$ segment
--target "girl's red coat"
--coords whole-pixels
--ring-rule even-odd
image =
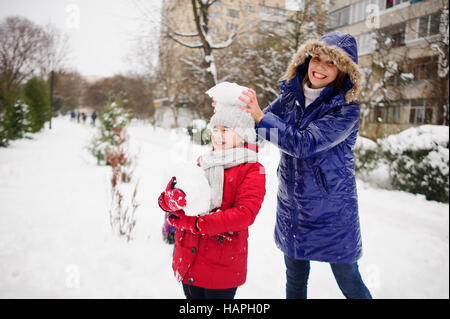
[[[186,230],[177,230],[175,234],[175,249],[173,257],[173,268],[176,278],[187,284],[210,289],[225,289],[237,287],[243,284],[246,280],[247,268],[248,227],[253,223],[259,211],[265,195],[265,175],[264,168],[259,162],[254,163],[246,163],[224,170],[224,177],[223,201],[221,207],[212,213],[198,218],[198,228],[202,234],[198,235]]]

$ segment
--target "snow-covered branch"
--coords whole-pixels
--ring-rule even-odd
[[[227,40],[221,43],[215,44],[213,44],[211,40],[210,45],[210,47],[213,49],[224,49],[228,47],[233,43],[233,39],[234,39],[237,33],[233,31],[229,36]],[[207,41],[210,40],[208,36]]]
[[[192,43],[187,43],[175,37],[169,33],[168,36],[170,38],[181,45],[185,46],[186,47],[194,49],[201,48],[203,47],[202,43],[199,42],[191,44]]]

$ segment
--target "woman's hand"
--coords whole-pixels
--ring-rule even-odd
[[[241,109],[251,114],[257,124],[259,124],[259,123],[264,116],[264,114],[259,106],[256,95],[256,92],[252,89],[248,89],[247,91],[243,91],[242,93],[245,97],[241,96],[240,95],[239,100],[247,104],[246,105],[245,107],[241,107]]]

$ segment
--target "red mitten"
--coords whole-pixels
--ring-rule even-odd
[[[193,216],[186,216],[184,212],[185,211],[180,210],[175,212],[174,212],[169,216],[168,220],[169,224],[170,224],[179,230],[183,230],[184,229],[190,231],[195,234],[200,234],[199,230],[197,226],[197,217]]]
[[[181,189],[175,188],[176,182],[176,177],[172,177],[167,186],[165,191],[161,193],[158,199],[158,203],[161,209],[167,212],[173,212],[181,209],[185,207],[186,205],[185,193]]]

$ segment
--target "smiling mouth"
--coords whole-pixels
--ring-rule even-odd
[[[321,80],[326,79],[327,77],[326,75],[315,71],[314,70],[312,74],[314,78]]]

